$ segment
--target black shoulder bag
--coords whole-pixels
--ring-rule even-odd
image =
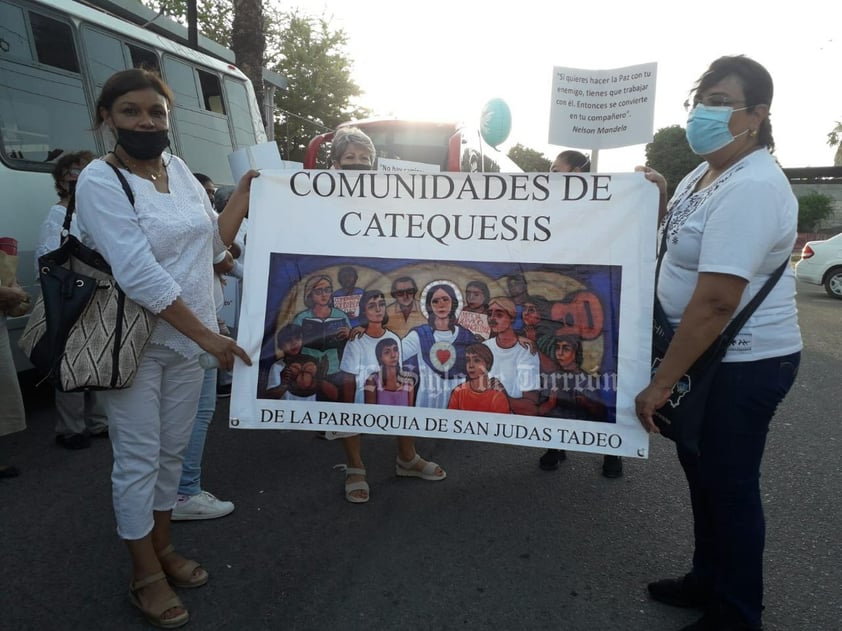
[[[776,269],[749,303],[736,315],[708,349],[702,354],[676,383],[667,402],[653,414],[653,419],[662,435],[674,441],[679,445],[694,452],[698,452],[701,433],[709,391],[718,367],[733,340],[756,309],[775,285],[790,262],[789,257]],[[675,333],[658,299],[657,293],[658,279],[663,258],[667,248],[668,225],[665,225],[656,267],[652,345],[652,376],[654,376]]]
[[[110,265],[98,252],[84,245],[69,232],[75,205],[75,195],[71,195],[62,230],[64,237],[59,248],[40,257],[38,261],[41,292],[18,345],[35,367],[58,389],[64,392],[126,388],[130,385],[136,373],[142,352],[152,333],[156,319],[150,312],[128,298],[112,276]],[[134,196],[124,176],[116,167],[108,165],[114,170],[133,207]]]

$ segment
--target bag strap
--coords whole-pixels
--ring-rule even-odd
[[[770,276],[761,288],[752,299],[732,320],[728,327],[723,331],[722,335],[730,343],[741,329],[747,320],[762,302],[780,278],[786,268],[790,263],[790,255]]]
[[[759,306],[780,278],[790,261],[789,255],[780,266],[773,272],[761,288],[755,295],[731,321],[720,335],[720,339],[724,341],[729,345],[733,340],[753,313]],[[675,333],[670,325],[657,296],[658,279],[663,258],[667,249],[667,236],[670,217],[665,222],[659,249],[656,269],[654,310],[661,313],[661,317],[655,316],[661,326],[668,326],[670,335]]]
[[[62,237],[66,237],[69,233],[70,227],[75,209],[75,190],[70,197],[65,215],[61,233]],[[125,177],[119,169],[106,161],[104,162],[113,169],[117,177],[133,208],[135,204],[135,198],[130,186]]]

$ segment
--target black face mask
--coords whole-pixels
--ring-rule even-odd
[[[77,183],[77,180],[72,180],[67,182],[66,191],[67,189],[67,196],[73,195],[75,191]]]
[[[138,160],[148,160],[159,157],[162,153],[170,144],[168,134],[168,130],[150,131],[144,132],[120,128],[116,128],[117,142],[126,152],[130,156]]]
[[[373,170],[373,166],[369,165],[362,164],[358,164],[353,164],[340,165],[340,170]]]

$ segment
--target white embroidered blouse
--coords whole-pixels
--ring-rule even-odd
[[[204,190],[181,159],[165,153],[163,157],[169,180],[169,193],[158,193],[152,182],[122,169],[135,197],[134,209],[113,170],[102,160],[93,161],[82,171],[77,184],[75,221],[83,243],[97,250],[110,264],[115,278],[127,296],[157,315],[180,297],[208,329],[218,330],[214,304],[212,259],[225,249],[218,231],[217,217]],[[161,318],[149,342],[168,347],[189,359],[202,352],[198,345]]]

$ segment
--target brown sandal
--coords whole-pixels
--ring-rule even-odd
[[[209,574],[197,561],[185,559],[184,563],[173,571],[168,571],[164,568],[164,573],[172,585],[181,588],[196,588],[205,585],[209,579]],[[162,550],[156,553],[161,562],[165,558],[175,553],[174,546],[170,544]],[[195,573],[198,568],[202,570],[197,576]]]
[[[152,584],[166,579],[166,575],[162,572],[158,572],[143,579],[131,582],[129,586],[129,595],[131,603],[141,611],[147,621],[152,625],[159,628],[170,629],[181,627],[189,621],[189,613],[185,610],[179,615],[169,618],[162,618],[163,614],[175,608],[186,609],[178,596],[174,595],[161,602],[151,604],[148,608],[144,607],[137,595],[139,591]]]

